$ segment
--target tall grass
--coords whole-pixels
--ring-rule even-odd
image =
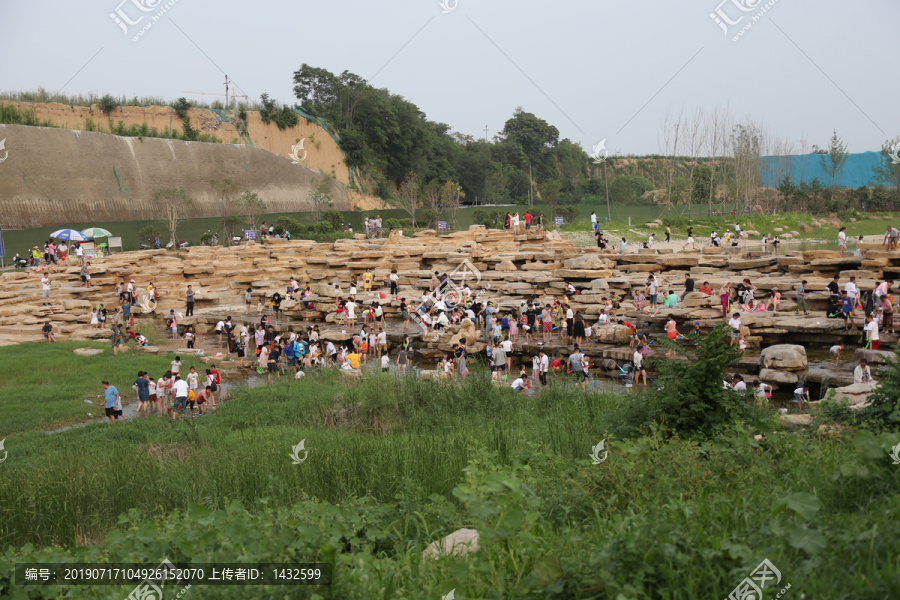
[[[346,598],[438,598],[455,588],[459,597],[526,598],[679,598],[724,597],[766,557],[777,566],[798,597],[888,598],[898,594],[896,538],[900,533],[900,474],[877,442],[771,431],[760,443],[740,429],[701,444],[659,434],[619,441],[610,434],[634,397],[595,394],[557,385],[532,398],[495,386],[478,370],[468,380],[451,384],[381,375],[356,381],[331,372],[261,388],[239,390],[217,415],[175,424],[153,417],[115,426],[92,426],[55,435],[28,433],[9,437],[0,480],[0,540],[11,546],[0,563],[0,590],[16,560],[150,561],[166,555],[183,562],[321,560],[335,564],[335,584],[329,588],[296,588],[289,597]],[[420,553],[429,542],[463,525],[480,530],[482,549],[470,558],[422,563]],[[287,588],[197,587],[190,591],[199,598],[284,598]],[[587,453],[604,438],[609,454],[604,464],[592,465]],[[77,587],[79,598],[105,598],[112,588]],[[304,439],[309,454],[301,464],[292,464],[291,448]],[[65,548],[32,551],[26,544],[62,544]],[[53,585],[40,590],[44,598],[60,592]]]

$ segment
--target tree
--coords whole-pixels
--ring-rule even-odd
[[[822,167],[830,178],[831,182],[830,186],[831,190],[829,201],[833,203],[837,177],[841,172],[848,158],[847,150],[847,146],[833,129],[833,134],[829,142],[828,148],[823,150],[817,146],[813,146],[814,150],[819,156]]]
[[[220,180],[211,180],[210,184],[216,192],[216,198],[214,208],[217,214],[222,220],[222,227],[223,237],[226,245],[230,245],[232,236],[229,233],[229,218],[233,217],[239,213],[242,207],[239,198],[240,184],[228,178]],[[230,224],[233,228],[233,220]]]
[[[900,148],[900,135],[892,140],[887,140],[883,143],[880,154],[880,165],[873,168],[873,171],[876,181],[888,187],[893,188],[895,197],[895,201],[900,201],[900,161],[895,161],[894,156],[898,156],[899,153],[893,148]]]
[[[316,222],[318,222],[323,211],[333,206],[333,195],[331,192],[330,180],[326,177],[321,177],[318,184],[310,188],[307,194],[307,199],[311,205]]]
[[[419,190],[418,177],[414,172],[410,172],[406,177],[399,187],[397,200],[395,202],[397,206],[408,213],[413,222],[413,228],[416,228],[416,211],[421,205]]]
[[[542,184],[540,187],[541,198],[548,207],[550,211],[550,217],[551,219],[555,218],[559,203],[560,195],[560,182],[554,178]]]
[[[705,202],[710,196],[710,186],[715,187],[716,179],[709,174],[712,170],[709,166],[701,164],[697,166],[692,175],[693,180],[693,184],[691,189],[692,201],[698,203]]]
[[[683,108],[676,117],[667,109],[663,125],[663,148],[666,159],[666,163],[665,171],[667,191],[666,196],[666,205],[670,211],[673,200],[673,186],[675,183],[675,165],[683,127]]]
[[[160,215],[161,219],[165,222],[169,232],[173,248],[178,249],[178,244],[176,232],[178,223],[186,217],[192,208],[192,200],[181,187],[176,189],[160,189],[154,195],[153,201],[156,208]]]
[[[441,187],[440,198],[440,208],[444,211],[451,226],[456,227],[456,214],[460,204],[460,199],[465,198],[465,194],[458,183],[453,181],[448,181]]]
[[[256,229],[256,225],[259,218],[267,208],[265,202],[254,192],[245,191],[239,198],[239,204],[243,211],[247,216],[247,222],[251,229]]]

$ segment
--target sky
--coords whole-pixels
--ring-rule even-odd
[[[900,116],[895,106],[900,88],[894,63],[900,3],[896,0],[858,2],[775,0],[559,0],[555,2],[467,0],[324,1],[144,0],[0,1],[0,31],[5,57],[0,66],[0,91],[45,90],[76,94],[177,98],[181,96],[209,102],[217,97],[185,94],[186,90],[223,93],[226,73],[242,93],[257,100],[264,91],[281,102],[294,103],[292,73],[305,63],[335,72],[350,71],[415,103],[431,119],[478,138],[493,138],[518,106],[543,118],[590,152],[602,139],[610,153],[646,154],[663,152],[661,131],[666,112],[727,109],[736,117],[762,123],[769,135],[792,139],[799,154],[801,138],[824,147],[835,129],[853,153],[880,149],[883,142],[900,134]]]

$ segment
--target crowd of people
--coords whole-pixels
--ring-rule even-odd
[[[179,417],[187,418],[217,410],[217,394],[221,387],[222,375],[214,363],[205,370],[205,376],[192,365],[185,370],[180,356],[175,356],[166,372],[156,381],[147,371],[139,371],[132,388],[138,397],[137,416],[155,414],[161,417],[170,417],[175,422]],[[119,391],[107,381],[103,381],[105,404],[105,414],[111,424],[120,419],[126,420]]]

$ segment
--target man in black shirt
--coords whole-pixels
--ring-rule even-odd
[[[685,293],[690,293],[694,291],[694,281],[691,277],[690,273],[685,273]]]
[[[831,282],[826,286],[827,288],[833,296],[840,296],[840,289],[838,281],[839,281],[839,275],[835,275],[832,282]]]

